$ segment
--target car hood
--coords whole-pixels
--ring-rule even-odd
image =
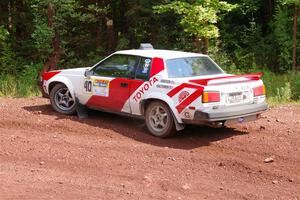
[[[91,69],[89,68],[71,68],[73,69],[68,69],[58,70],[62,73],[60,74],[68,75],[66,74],[71,75],[82,75],[86,72],[84,71]]]

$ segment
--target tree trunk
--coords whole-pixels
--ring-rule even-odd
[[[11,1],[8,1],[8,29],[11,34],[13,28],[12,15]]]
[[[55,31],[54,37],[52,39],[52,45],[53,51],[51,54],[48,58],[47,62],[44,64],[43,69],[44,72],[47,71],[55,70],[60,59],[62,54],[62,50],[60,46],[60,43],[59,34]],[[55,13],[55,10],[52,3],[49,3],[48,6],[47,13],[48,21],[48,25],[50,28],[54,28],[53,22]]]
[[[292,58],[293,62],[292,67],[293,71],[296,71],[297,65],[297,59],[296,55],[297,47],[297,34],[298,18],[298,7],[296,3],[294,5],[294,12],[293,23],[294,21],[293,26],[293,54]]]
[[[202,41],[203,39],[203,44],[202,53],[207,55],[208,54],[209,40],[208,38],[203,38]]]
[[[111,19],[107,19],[106,25],[107,30],[107,34],[108,46],[109,53],[112,53],[114,50],[116,43],[116,39],[114,29],[114,21]]]
[[[203,38],[205,37],[202,38],[196,37],[194,41],[195,49],[197,53],[208,54],[208,50],[209,40],[208,38]]]
[[[194,42],[196,53],[201,53],[201,39],[198,37],[196,37],[194,41]]]

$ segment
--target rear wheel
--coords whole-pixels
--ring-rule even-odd
[[[168,137],[174,134],[176,129],[175,130],[175,125],[173,116],[169,108],[165,103],[157,101],[153,101],[155,102],[150,103],[146,110],[146,124],[149,131],[152,135],[163,138]]]
[[[76,113],[77,103],[76,99],[73,97],[72,96],[68,88],[63,84],[59,83],[54,86],[50,93],[50,101],[52,106],[56,111],[60,113],[69,115],[74,114]]]

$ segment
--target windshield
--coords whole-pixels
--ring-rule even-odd
[[[168,73],[169,78],[180,78],[198,76],[213,75],[220,74],[224,74],[224,72],[208,57],[188,57],[186,58],[179,58],[166,60],[166,62]]]

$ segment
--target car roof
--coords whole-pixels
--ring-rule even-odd
[[[188,57],[192,57],[205,56],[207,55],[202,54],[185,52],[179,51],[165,50],[161,50],[158,49],[154,50],[124,50],[115,52],[115,54],[119,54],[132,55],[146,57],[152,58],[157,57],[165,59],[170,59]]]

